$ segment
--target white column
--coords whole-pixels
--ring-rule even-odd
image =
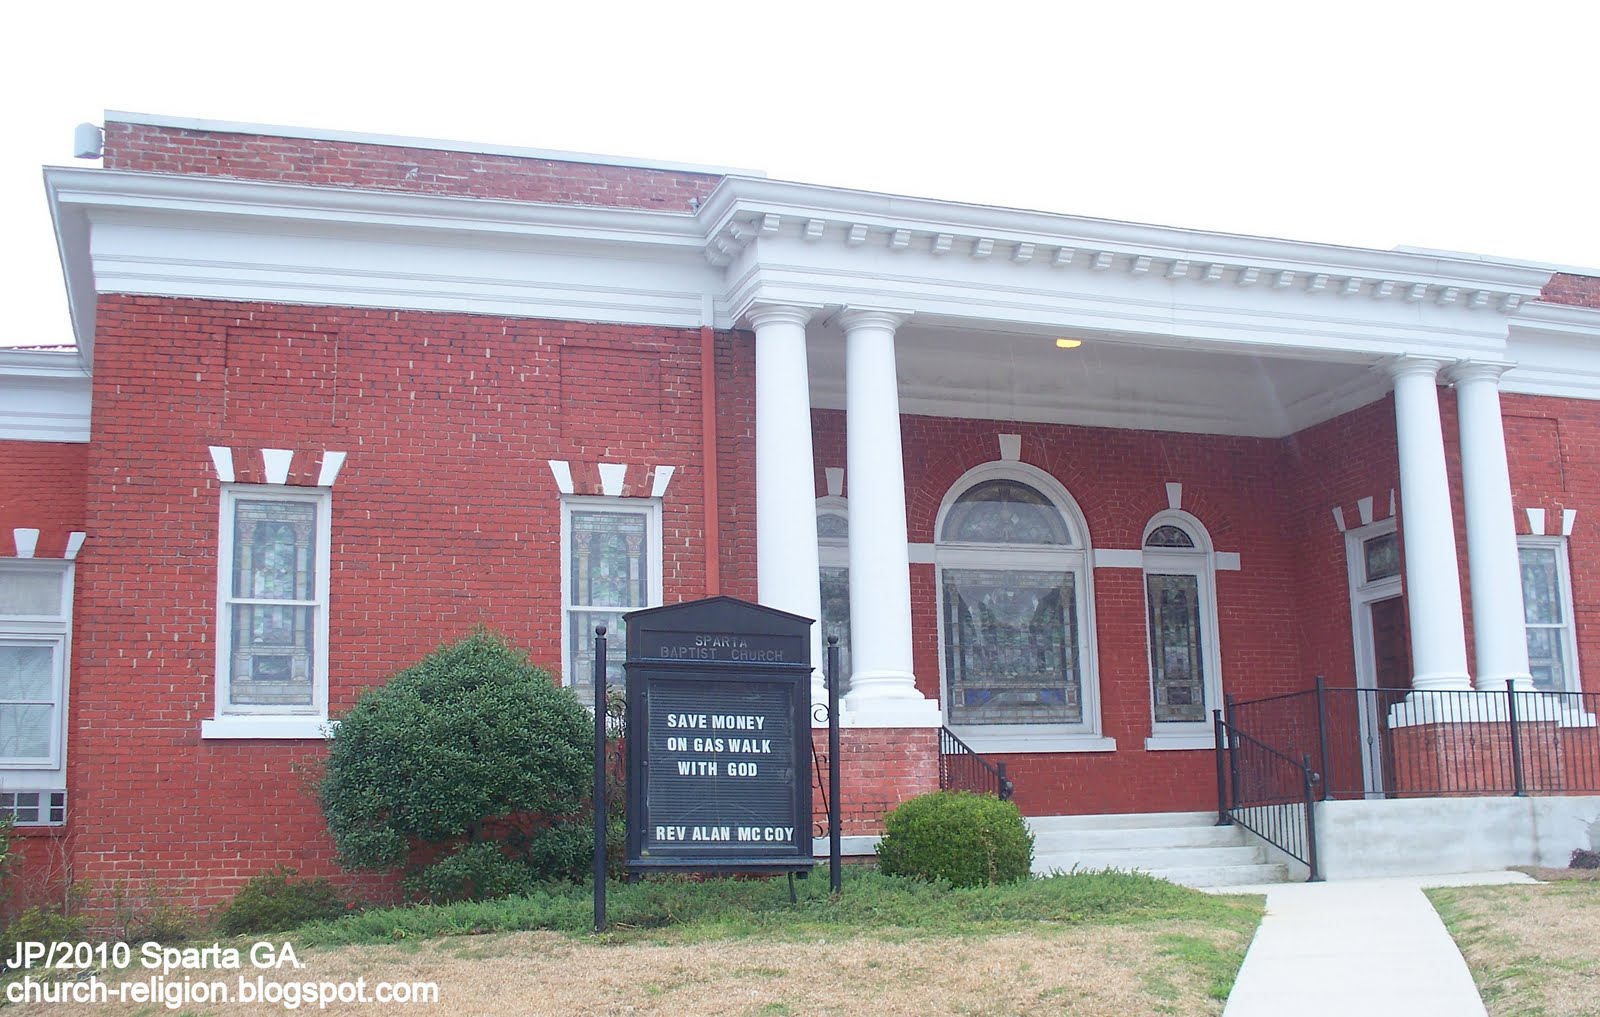
[[[1499,393],[1499,378],[1509,365],[1465,362],[1448,372],[1457,392],[1476,668],[1475,681],[1479,689],[1503,690],[1512,682],[1519,688],[1531,688],[1518,548]]]
[[[898,399],[894,330],[906,315],[878,310],[848,309],[839,318],[847,337],[847,446],[852,678],[846,706],[861,726],[931,726],[940,723],[937,702],[925,699],[915,687],[912,662],[912,635],[905,488]]]
[[[1418,690],[1469,689],[1456,543],[1437,393],[1438,361],[1406,358],[1389,365],[1394,380],[1401,493],[1405,577],[1414,672],[1413,687]]]
[[[821,632],[821,605],[812,438],[805,326],[814,309],[787,305],[756,305],[745,314],[756,333],[756,478],[757,598],[762,604],[818,621],[812,628],[812,702],[825,702]]]

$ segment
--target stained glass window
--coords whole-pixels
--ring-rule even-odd
[[[1390,533],[1368,539],[1363,544],[1366,582],[1372,582],[1398,575],[1400,571],[1400,557],[1397,533]]]
[[[594,665],[593,645],[595,627],[603,623],[608,629],[607,683],[619,687],[624,683],[624,612],[648,606],[656,551],[650,538],[651,518],[646,509],[574,508],[570,511],[566,552],[568,579],[568,684],[580,689],[593,689]]]
[[[818,535],[820,539],[841,541],[848,540],[848,519],[846,515],[835,512],[826,512],[818,515]]]
[[[228,610],[231,665],[228,702],[235,707],[310,710],[315,704],[319,615],[317,566],[319,545],[318,504],[311,500],[240,497],[233,504],[233,579]]]
[[[1180,527],[1172,525],[1163,525],[1154,529],[1144,542],[1147,547],[1192,549],[1196,546],[1191,536]]]
[[[1576,687],[1570,672],[1570,622],[1566,610],[1567,594],[1563,588],[1562,547],[1549,543],[1520,545],[1519,554],[1530,670],[1535,687],[1543,691],[1566,691]]]
[[[1017,724],[1080,723],[1083,719],[1075,577],[1073,573],[996,569],[945,569],[942,575],[944,596],[946,672],[950,687],[949,716],[951,724]]]
[[[1206,716],[1204,658],[1201,649],[1201,599],[1199,578],[1194,575],[1146,574],[1155,721],[1160,722],[1203,722]]]
[[[827,641],[830,636],[837,636],[839,640],[839,671],[841,696],[848,690],[848,679],[851,672],[850,653],[850,619],[849,568],[823,565],[820,570],[822,642],[824,656],[827,651]],[[820,665],[826,669],[826,655]]]
[[[961,495],[947,513],[940,537],[945,542],[1071,546],[1073,542],[1064,518],[1055,505],[1040,492],[1020,482],[1008,480],[994,480],[978,484]]]

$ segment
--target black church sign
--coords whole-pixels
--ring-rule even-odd
[[[813,866],[810,744],[811,626],[809,619],[729,597],[717,597],[626,614],[628,742],[627,865],[630,874],[664,870],[798,872]]]

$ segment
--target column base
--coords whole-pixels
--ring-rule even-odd
[[[1520,692],[1534,692],[1533,680],[1530,674],[1524,673],[1500,674],[1500,675],[1480,673],[1475,677],[1474,684],[1475,688],[1481,691],[1490,691],[1505,692],[1508,687],[1513,687]]]
[[[939,699],[926,699],[913,685],[910,696],[886,696],[871,689],[858,689],[852,682],[850,692],[838,705],[838,727],[843,728],[943,728],[945,713],[939,710]]]

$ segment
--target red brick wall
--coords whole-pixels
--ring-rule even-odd
[[[1305,684],[1296,641],[1296,549],[1285,539],[1280,444],[1273,440],[910,416],[902,418],[910,540],[931,543],[937,510],[949,489],[966,470],[999,458],[998,433],[1022,435],[1022,460],[1053,475],[1078,500],[1096,548],[1136,549],[1149,518],[1167,508],[1165,482],[1183,483],[1182,506],[1204,522],[1219,550],[1240,552],[1243,570],[1217,574],[1224,682],[1228,690],[1243,696],[1267,695]],[[1028,814],[1120,812],[1204,809],[1215,802],[1214,766],[1210,751],[1145,751],[1143,742],[1151,733],[1148,648],[1141,572],[1135,569],[1099,568],[1094,577],[1101,709],[1104,733],[1117,740],[1118,752],[997,756],[1006,759],[1017,788],[1017,803]],[[912,565],[914,664],[920,688],[929,697],[941,697],[935,570],[932,565]],[[819,495],[824,467],[845,465],[843,414],[833,411],[814,412]]]
[[[0,557],[15,554],[11,532],[16,528],[33,528],[41,530],[35,554],[39,557],[61,558],[70,532],[84,530],[84,478],[88,449],[86,444],[18,441],[0,441]]]
[[[1324,674],[1331,686],[1353,686],[1355,670],[1344,532],[1339,530],[1331,509],[1340,507],[1349,528],[1359,527],[1358,499],[1372,497],[1375,520],[1389,517],[1389,493],[1394,490],[1398,507],[1399,477],[1393,397],[1388,397],[1290,436],[1282,441],[1283,527],[1295,550],[1295,581],[1298,605],[1293,632],[1301,650],[1301,669],[1290,686],[1294,689],[1309,687],[1316,674]]]
[[[379,189],[553,203],[690,211],[692,199],[704,199],[722,178],[715,175],[349,142],[198,131],[109,121],[105,130],[104,167],[111,170],[175,174],[192,174],[308,185]]]
[[[1573,529],[1567,545],[1573,581],[1574,613],[1583,687],[1588,692],[1600,692],[1600,401],[1505,394],[1502,399],[1516,520],[1519,533],[1529,533],[1526,508],[1543,508],[1546,513],[1546,533],[1560,534],[1563,509],[1577,510]]]
[[[1564,273],[1557,273],[1545,284],[1540,298],[1549,302],[1600,308],[1600,278]]]
[[[938,732],[934,729],[877,729],[845,728],[840,731],[841,779],[840,811],[842,836],[882,834],[884,814],[905,800],[939,788]],[[828,818],[824,792],[828,778],[827,729],[813,730],[813,746],[819,760],[821,784],[814,778],[814,827],[826,836]]]
[[[294,307],[112,296],[100,300],[95,381],[95,440],[88,454],[87,526],[92,535],[79,569],[69,781],[78,878],[149,881],[201,903],[215,902],[246,878],[280,861],[314,874],[333,871],[332,850],[308,787],[323,753],[318,743],[201,740],[200,721],[213,715],[218,485],[206,447],[339,449],[350,454],[333,492],[330,705],[336,715],[362,690],[480,622],[495,627],[553,670],[560,671],[559,502],[547,460],[629,462],[634,483],[644,466],[677,466],[664,506],[664,596],[669,603],[704,593],[699,332],[439,314]],[[749,431],[745,338],[725,335],[729,430]],[[736,477],[750,473],[739,448],[722,451],[724,469]],[[563,416],[559,410],[593,400],[591,413]],[[727,560],[747,569],[737,544]]]

